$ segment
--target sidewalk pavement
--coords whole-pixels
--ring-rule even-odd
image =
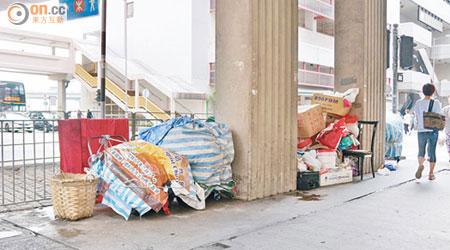
[[[400,162],[398,170],[387,176],[377,175],[374,180],[368,174],[363,181],[356,180],[352,183],[320,188],[306,193],[294,192],[249,202],[226,200],[208,203],[205,211],[199,211],[183,208],[173,209],[170,216],[155,214],[146,215],[141,218],[133,216],[128,222],[108,208],[98,205],[95,211],[94,217],[74,222],[54,219],[51,207],[18,212],[0,214],[3,230],[0,234],[0,249],[20,249],[22,242],[34,235],[33,239],[37,242],[34,249],[229,249],[436,249],[447,249],[450,244],[450,197],[450,168],[445,148],[439,146],[436,181],[428,181],[426,171],[421,180],[415,180],[414,175],[417,165],[415,158],[417,151],[416,135],[406,137],[404,153],[408,158]],[[19,235],[12,235],[9,231],[20,231]]]

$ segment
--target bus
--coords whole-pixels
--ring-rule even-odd
[[[25,91],[23,83],[19,82],[5,81],[0,81],[0,111],[26,111],[26,106]]]

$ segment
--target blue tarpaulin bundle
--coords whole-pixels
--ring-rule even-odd
[[[206,122],[186,117],[174,118],[159,125],[141,130],[139,134],[140,138],[150,143],[155,144],[165,149],[178,153],[187,157],[189,161],[194,179],[205,188],[207,196],[213,189],[220,190],[230,191],[233,186],[231,164],[234,158],[234,148],[232,138],[231,130],[224,124],[213,122]]]
[[[389,112],[387,114],[386,121],[385,138],[385,142],[386,156],[390,158],[398,157],[402,155],[403,132],[403,128],[402,119],[400,115]]]

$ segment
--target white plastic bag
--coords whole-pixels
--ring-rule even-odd
[[[308,169],[306,164],[302,161],[298,161],[298,163],[297,167],[299,172],[306,172]]]
[[[355,102],[356,98],[359,93],[359,88],[353,88],[349,89],[343,93],[337,92],[333,95],[336,97],[340,97],[346,99],[348,102],[353,103]]]
[[[386,168],[381,168],[377,170],[377,174],[384,176],[388,176],[390,174],[390,170]]]
[[[320,171],[321,167],[321,163],[316,157],[316,152],[315,150],[311,150],[313,151],[305,152],[303,156],[302,155],[303,162],[312,167],[313,167],[313,171]]]
[[[317,160],[321,162],[321,171],[328,168],[334,168],[336,167],[336,163],[337,155],[335,151],[333,152],[328,152],[324,151],[326,152],[318,152],[317,155]]]
[[[359,129],[357,123],[346,123],[345,125],[347,128],[352,134],[357,136],[358,134],[359,136]]]

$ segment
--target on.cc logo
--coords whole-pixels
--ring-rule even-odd
[[[20,3],[14,3],[9,6],[7,14],[8,14],[8,18],[11,23],[16,25],[20,25],[24,23],[28,20],[29,16],[29,11],[27,7],[24,4]]]

